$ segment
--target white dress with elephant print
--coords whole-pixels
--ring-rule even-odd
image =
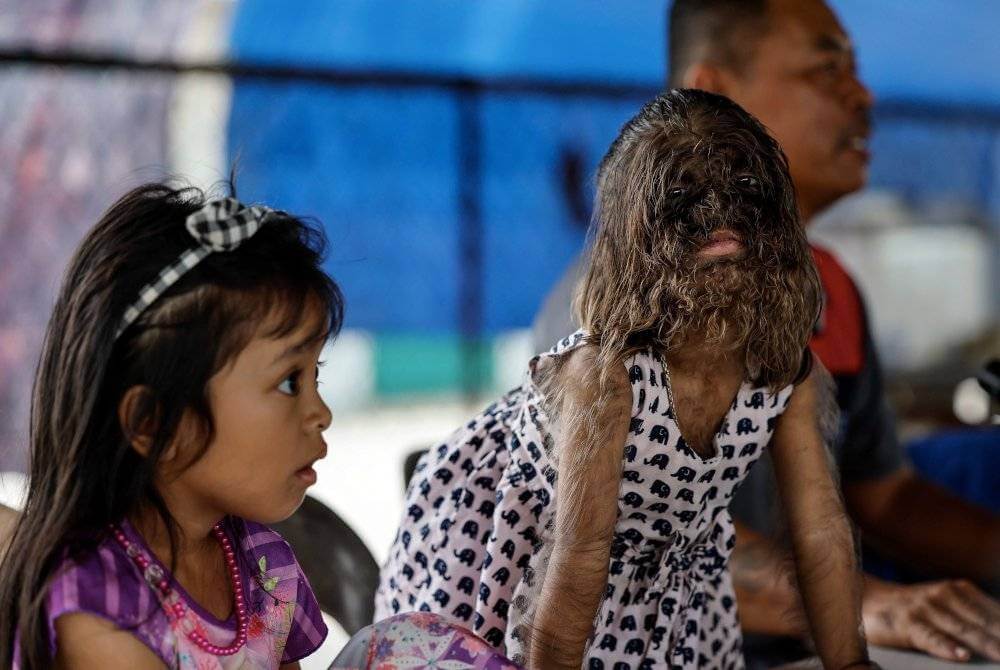
[[[633,393],[633,412],[626,446],[606,592],[585,654],[584,668],[615,670],[639,668],[742,668],[743,662],[735,596],[726,563],[736,541],[727,506],[738,485],[761,454],[793,391],[791,385],[774,394],[747,381],[741,386],[715,438],[713,456],[703,459],[685,444],[673,415],[663,361],[653,352],[645,350],[625,361]],[[532,577],[546,551],[557,497],[555,468],[544,445],[552,444],[534,377],[544,365],[585,342],[581,330],[532,360],[526,381],[423,457],[408,490],[404,517],[383,571],[376,599],[376,620],[404,611],[434,611],[474,630],[488,642],[517,659],[522,651],[512,600],[523,610],[525,593],[537,593]]]

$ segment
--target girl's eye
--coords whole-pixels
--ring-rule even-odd
[[[278,391],[290,396],[294,396],[298,394],[299,390],[298,379],[300,372],[298,371],[294,371],[285,378],[278,386]]]

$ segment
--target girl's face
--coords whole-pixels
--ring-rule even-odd
[[[165,477],[164,485],[171,489],[168,498],[188,506],[195,502],[200,509],[218,516],[230,514],[262,523],[273,523],[289,517],[302,502],[307,488],[317,481],[312,465],[327,454],[327,448],[321,434],[331,423],[331,413],[317,391],[318,359],[325,341],[316,337],[322,315],[315,314],[292,333],[280,338],[254,337],[236,357],[210,380],[208,392],[215,428],[215,435],[202,457],[172,480]]]

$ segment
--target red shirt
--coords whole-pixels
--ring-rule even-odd
[[[864,314],[861,300],[852,279],[833,254],[817,246],[811,246],[824,294],[822,310],[816,330],[810,341],[810,347],[832,375],[856,375],[860,373],[864,364]]]

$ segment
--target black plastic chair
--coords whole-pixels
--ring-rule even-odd
[[[374,599],[379,577],[379,567],[364,542],[335,512],[316,499],[306,496],[302,506],[288,519],[273,526],[292,547],[301,566],[310,582],[322,610],[333,617],[350,636],[371,623],[374,615]]]
[[[403,469],[403,484],[404,490],[408,487],[420,458],[430,450],[427,448],[421,448],[408,454],[404,460]]]

